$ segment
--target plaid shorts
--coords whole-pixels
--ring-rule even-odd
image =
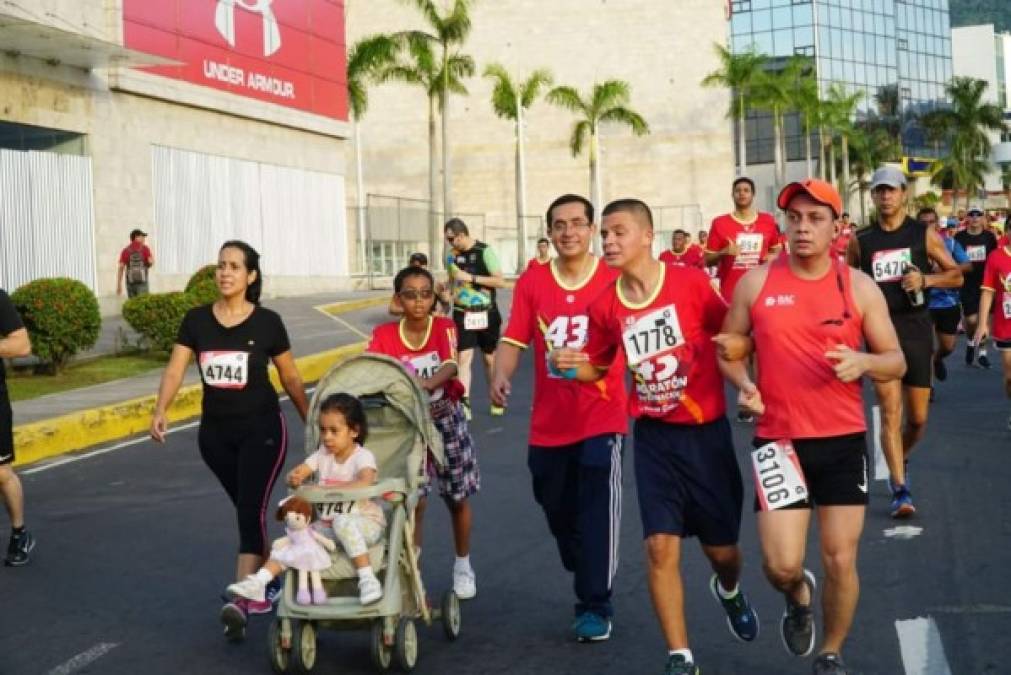
[[[430,495],[433,482],[438,482],[440,496],[447,498],[454,502],[461,502],[480,490],[480,476],[476,453],[462,405],[459,401],[444,401],[436,402],[432,409],[433,420],[442,437],[445,456],[445,465],[438,470],[430,457],[427,464],[428,483],[421,487],[420,491],[423,496]]]

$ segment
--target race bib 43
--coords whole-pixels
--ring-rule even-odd
[[[204,382],[208,386],[225,389],[243,389],[248,381],[248,371],[249,353],[240,351],[208,351],[201,352],[199,357],[200,367]]]

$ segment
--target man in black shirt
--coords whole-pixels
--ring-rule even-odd
[[[15,457],[13,441],[13,430],[12,413],[3,365],[0,361],[0,492],[11,520],[12,532],[4,562],[8,566],[21,566],[29,562],[29,555],[36,542],[24,525],[24,501],[21,483],[12,468]],[[0,341],[0,359],[28,356],[32,350],[28,333],[10,298],[5,291],[0,290]]]
[[[875,280],[884,295],[907,365],[907,371],[901,382],[896,380],[874,383],[882,414],[881,445],[889,468],[892,497],[890,513],[895,518],[909,517],[916,513],[906,479],[906,462],[914,446],[925,433],[928,414],[933,354],[933,330],[925,296],[928,288],[956,288],[962,284],[962,274],[938,234],[909,216],[906,211],[907,192],[905,175],[896,168],[884,167],[874,172],[871,181],[871,192],[879,219],[851,239],[847,255],[850,264],[861,269]],[[904,407],[906,423],[902,426]]]
[[[997,237],[984,227],[986,222],[984,212],[978,207],[971,207],[968,212],[968,224],[966,229],[956,234],[955,239],[965,250],[972,265],[972,271],[964,275],[964,282],[960,294],[967,339],[965,359],[966,365],[972,365],[978,349],[978,363],[985,368],[990,368],[990,363],[986,353],[985,344],[974,345],[972,339],[975,334],[979,321],[979,309],[984,269],[987,256],[998,247]]]

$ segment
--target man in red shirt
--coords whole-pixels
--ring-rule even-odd
[[[618,561],[618,531],[622,498],[621,480],[623,439],[628,426],[623,364],[616,358],[604,378],[592,384],[568,380],[548,368],[547,353],[555,347],[583,347],[589,335],[589,305],[618,275],[589,249],[596,232],[593,204],[581,196],[565,195],[555,200],[547,211],[548,230],[559,256],[547,265],[538,265],[520,276],[514,291],[509,323],[496,351],[491,396],[494,404],[505,407],[522,351],[533,345],[535,376],[528,456],[535,497],[542,508],[557,544],[564,568],[573,573],[577,599],[573,632],[580,642],[605,640],[610,636],[612,619],[611,592]]]
[[[705,252],[705,265],[718,265],[721,292],[727,303],[731,301],[736,283],[750,269],[757,267],[780,250],[780,232],[772,214],[757,211],[754,207],[755,184],[750,178],[740,177],[734,181],[732,191],[735,207],[733,212],[716,217],[712,223]]]
[[[841,227],[842,200],[835,188],[824,181],[810,179],[788,185],[780,194],[777,205],[786,211],[789,253],[743,276],[723,326],[727,334],[752,337],[758,361],[757,384],[752,382],[743,361],[720,360],[726,378],[740,391],[739,404],[758,416],[752,458],[758,528],[764,558],[763,567],[771,584],[785,596],[786,609],[779,628],[788,653],[805,657],[813,651],[816,639],[812,608],[816,583],[813,574],[803,567],[811,509],[816,505],[825,575],[823,602],[825,638],[813,672],[826,675],[848,673],[839,655],[854,616],[859,590],[856,561],[868,496],[866,429],[861,379],[865,375],[876,381],[897,380],[905,371],[905,363],[882,291],[867,274],[850,268],[833,253],[832,244]]]
[[[849,213],[844,212],[841,217],[839,234],[835,237],[832,247],[832,252],[834,256],[845,261],[850,240],[854,233],[854,229],[850,221]]]
[[[154,259],[151,250],[145,244],[147,233],[135,228],[130,234],[131,243],[120,252],[117,276],[117,295],[122,295],[124,276],[126,281],[128,299],[148,293],[148,277],[150,268],[154,265]]]
[[[537,243],[536,255],[528,261],[526,268],[528,270],[534,267],[546,265],[551,261],[550,250],[550,241],[546,238],[540,238]]]
[[[1002,246],[990,253],[986,261],[981,289],[979,320],[974,342],[978,345],[984,344],[988,335],[992,336],[995,347],[1001,352],[1005,393],[1011,399],[1011,247],[1006,240]],[[987,318],[991,316],[991,308],[995,309],[992,315],[992,330],[987,327]],[[1006,424],[1011,431],[1011,416]]]
[[[717,366],[715,337],[726,313],[726,305],[700,269],[665,265],[652,257],[653,223],[649,207],[639,200],[625,199],[610,203],[603,211],[602,237],[606,262],[622,271],[619,279],[591,304],[589,341],[583,350],[567,346],[551,351],[550,362],[568,378],[591,382],[603,377],[619,353],[631,371],[634,384],[629,406],[634,425],[634,461],[641,519],[646,540],[650,593],[668,648],[667,674],[693,675],[699,672],[688,644],[680,566],[682,539],[697,535],[714,572],[707,585],[727,615],[732,634],[748,642],[758,636],[758,618],[739,585],[742,560],[738,542],[743,495],[741,477],[726,416],[723,383]]]
[[[662,252],[659,257],[660,262],[681,266],[702,268],[704,264],[704,250],[696,244],[690,242],[690,234],[681,228],[672,233],[672,248]]]

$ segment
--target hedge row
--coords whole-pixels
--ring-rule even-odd
[[[59,371],[74,355],[95,345],[100,334],[101,320],[98,301],[94,293],[84,284],[77,280],[66,278],[36,279],[11,293],[11,300],[22,319],[31,339],[33,352],[43,364],[43,369],[54,373]]]
[[[198,270],[189,280],[183,292],[156,293],[138,296],[127,301],[123,307],[123,317],[135,332],[141,335],[152,349],[160,351],[169,351],[175,342],[181,322],[187,311],[191,308],[212,303],[218,298],[218,291],[215,280],[216,265],[208,265]]]

